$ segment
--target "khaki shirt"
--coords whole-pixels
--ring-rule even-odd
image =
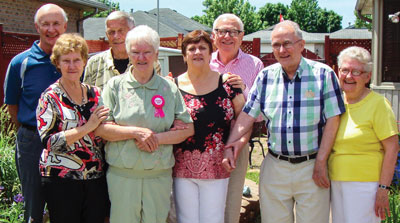
[[[83,82],[90,85],[100,87],[98,88],[103,89],[105,85],[112,77],[120,75],[119,71],[115,68],[111,51],[111,48],[107,50],[99,53],[91,57],[88,61],[86,66],[85,71]],[[161,67],[158,61],[153,64],[159,76],[161,73]],[[132,64],[130,61],[125,72],[127,72]]]
[[[143,127],[148,128],[157,133],[169,131],[175,119],[179,119],[186,123],[191,123],[192,121],[190,116],[186,109],[184,101],[176,85],[172,82],[154,74],[150,81],[143,85],[136,81],[132,73],[129,71],[126,73],[113,78],[105,85],[102,95],[104,105],[110,108],[108,121],[114,121],[117,125]],[[107,163],[114,167],[125,168],[130,168],[134,170],[163,170],[172,168],[175,162],[172,151],[172,145],[159,145],[159,147],[154,153],[149,153],[138,149],[133,139],[107,143],[105,149]],[[154,95],[160,95],[164,98],[165,103],[162,109],[165,115],[163,118],[155,117],[155,108],[151,102]]]

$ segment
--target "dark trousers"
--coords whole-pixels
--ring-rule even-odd
[[[43,194],[41,190],[41,179],[39,169],[39,162],[43,147],[37,130],[31,129],[21,126],[18,131],[17,135],[15,159],[18,173],[24,198],[24,222],[42,222],[44,205],[45,203]]]
[[[93,180],[74,180],[58,178],[48,178],[42,177],[42,184],[45,197],[49,211],[51,223],[103,223],[107,212],[107,202],[108,202],[106,181],[105,177]]]

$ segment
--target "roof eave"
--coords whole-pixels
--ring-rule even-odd
[[[74,8],[82,9],[86,11],[97,9],[100,11],[104,11],[110,9],[110,7],[105,4],[98,2],[90,0],[55,0],[49,1],[39,0],[41,1],[49,3],[50,2],[55,4],[59,4],[61,6],[66,6]]]

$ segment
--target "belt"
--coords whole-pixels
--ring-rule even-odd
[[[36,126],[32,126],[24,124],[22,124],[22,128],[23,127],[29,130],[33,131],[37,131],[37,127]]]
[[[277,154],[273,152],[269,149],[268,148],[268,153],[275,157],[276,158],[282,160],[287,161],[293,164],[296,164],[301,163],[308,160],[315,159],[317,155],[317,153],[314,153],[309,155],[297,157],[291,157],[280,155]]]

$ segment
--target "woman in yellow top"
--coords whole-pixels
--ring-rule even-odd
[[[398,150],[398,131],[394,114],[388,100],[383,96],[372,91],[366,87],[371,78],[372,62],[370,53],[362,47],[349,47],[341,52],[338,57],[339,75],[340,84],[344,92],[346,112],[341,115],[341,120],[334,145],[328,163],[332,189],[332,215],[333,223],[350,223],[359,222],[378,223],[381,219],[385,219],[385,212],[389,214],[388,189],[393,176]]]

